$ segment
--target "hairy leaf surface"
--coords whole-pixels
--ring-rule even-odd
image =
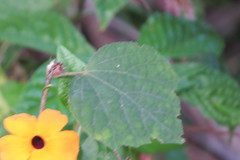
[[[71,109],[76,118],[87,133],[108,146],[114,149],[122,145],[138,146],[146,143],[150,143],[152,138],[157,138],[163,143],[181,143],[180,136],[182,132],[181,122],[177,118],[179,111],[179,101],[174,92],[177,84],[177,78],[167,60],[151,47],[143,46],[139,46],[135,43],[124,43],[114,43],[103,47],[96,52],[90,60],[86,67],[84,75],[77,77],[73,80],[70,96],[70,103]]]

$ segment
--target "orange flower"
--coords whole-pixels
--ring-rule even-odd
[[[6,135],[0,139],[0,160],[76,160],[79,150],[79,137],[75,131],[59,131],[67,124],[68,118],[64,115],[58,111],[50,109],[46,109],[39,115],[38,119],[34,116],[29,115],[25,113],[13,115],[4,119],[4,126],[11,135]]]

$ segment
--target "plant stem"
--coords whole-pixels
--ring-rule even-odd
[[[82,71],[84,72],[68,72],[64,73],[54,76],[54,78],[66,77],[71,76],[83,75],[86,71]]]
[[[80,72],[64,72],[63,70],[62,63],[56,63],[55,61],[51,61],[47,67],[46,72],[46,78],[45,85],[42,92],[40,107],[40,113],[45,109],[46,105],[46,103],[48,95],[49,88],[53,85],[51,85],[51,80],[54,78],[64,77],[73,76],[82,75],[86,73],[86,71]]]
[[[49,71],[47,74],[45,84],[45,86],[42,92],[42,94],[40,106],[40,112],[39,110],[40,114],[45,108],[48,94],[50,84],[53,77],[52,71]]]

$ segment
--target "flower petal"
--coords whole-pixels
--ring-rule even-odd
[[[35,150],[33,151],[31,157],[27,160],[57,160],[58,158],[57,157],[53,157],[48,151],[45,150],[47,149],[43,149],[39,150]]]
[[[75,131],[61,131],[53,137],[51,139],[47,140],[46,145],[43,150],[36,150],[33,152],[31,157],[30,160],[56,160],[76,160],[79,150],[79,137]]]
[[[53,138],[48,141],[48,146],[47,146],[51,151],[53,155],[62,155],[59,157],[62,157],[62,160],[76,160],[79,150],[79,145],[80,141],[78,134],[74,131],[64,131],[60,132]]]
[[[50,109],[46,109],[39,115],[37,124],[38,132],[37,134],[41,135],[45,137],[50,137],[57,133],[67,124],[68,120],[67,116],[62,114],[59,111]]]
[[[20,113],[22,114],[18,114],[5,118],[4,121],[4,126],[7,131],[12,134],[23,137],[30,137],[34,134],[37,120],[36,121],[36,117],[25,113]]]
[[[29,157],[32,150],[30,143],[31,142],[29,138],[23,138],[13,135],[9,135],[2,137],[0,140],[0,160],[27,160]]]

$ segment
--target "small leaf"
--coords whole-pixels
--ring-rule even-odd
[[[170,57],[175,57],[190,56],[200,54],[207,54],[211,53],[217,55],[221,53],[223,49],[223,40],[206,24],[201,21],[192,21],[181,18],[174,17],[168,14],[153,14],[143,26],[140,33],[139,42],[141,44],[147,44],[152,46],[156,48],[160,52],[164,55]]]
[[[88,137],[81,146],[81,159],[79,160],[97,160],[98,150],[98,145],[96,141],[90,137]]]
[[[33,48],[42,51],[50,53],[55,54],[57,49],[58,45],[62,45],[68,48],[72,53],[77,53],[75,54],[85,61],[87,61],[88,57],[89,57],[93,50],[85,40],[81,34],[77,31],[69,21],[60,15],[56,13],[52,12],[39,12],[33,14],[21,13],[7,17],[6,19],[0,21],[0,40],[5,40],[17,44]]]
[[[239,116],[240,112],[240,88],[239,84],[228,75],[215,70],[211,69],[206,66],[200,64],[194,63],[188,63],[184,64],[178,64],[174,65],[175,70],[178,74],[183,80],[179,82],[189,81],[192,85],[189,87],[179,89],[178,92],[181,98],[187,101],[196,107],[200,108],[204,115],[211,118],[215,120],[220,124],[230,126],[228,127],[233,128],[240,124],[240,120]]]
[[[114,16],[116,12],[122,8],[123,6],[127,4],[128,0],[97,0],[93,0],[95,3],[97,15],[100,20],[100,27],[103,29],[105,29],[108,25],[110,21]]]
[[[174,92],[177,84],[177,78],[167,60],[151,47],[143,46],[139,46],[135,43],[116,43],[104,46],[96,52],[90,60],[86,67],[84,76],[74,78],[70,92],[70,104],[72,112],[82,126],[83,130],[96,139],[102,142],[111,148],[115,149],[122,145],[138,146],[146,143],[150,143],[151,138],[159,139],[163,143],[180,143],[182,131],[181,122],[176,118],[179,113],[179,101]]]
[[[113,152],[108,148],[102,144],[100,143],[88,136],[86,140],[81,145],[81,154],[79,158],[79,160],[115,160],[116,158],[116,157]]]
[[[95,160],[97,159],[98,149],[98,145],[96,141],[89,137],[85,140],[85,141],[81,146],[82,149],[81,154],[81,160]]]
[[[104,160],[102,159],[107,160],[115,160],[117,159],[115,154],[114,154],[112,150],[111,150],[101,143],[98,142],[98,146],[99,150],[98,152],[98,156],[97,160]]]
[[[60,46],[57,53],[57,60],[58,62],[62,62],[65,68],[65,72],[80,72],[84,70],[85,65],[82,61],[65,48],[62,46]],[[72,79],[72,77],[68,77],[64,78],[60,78],[59,80],[58,87],[58,93],[61,99],[61,100],[65,106],[68,106],[68,98],[69,94],[70,86]]]

